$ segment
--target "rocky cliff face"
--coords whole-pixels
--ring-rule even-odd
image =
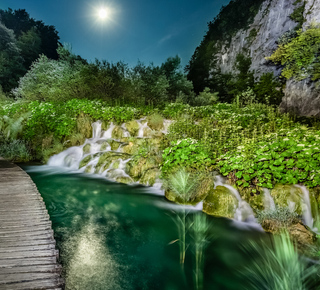
[[[215,43],[215,47],[219,52],[212,57],[216,62],[215,70],[218,69],[223,73],[233,73],[237,55],[241,53],[251,58],[252,62],[250,70],[254,72],[256,78],[267,72],[272,72],[278,76],[281,72],[281,67],[274,65],[264,58],[271,55],[278,45],[277,41],[284,33],[294,29],[299,24],[290,18],[295,9],[304,5],[303,17],[304,19],[303,30],[314,21],[320,23],[320,1],[316,0],[297,1],[295,0],[264,0],[252,23],[247,27],[238,31],[231,39],[231,41],[219,42]],[[286,82],[285,95],[280,106],[285,111],[293,112],[299,115],[320,117],[320,92],[316,90],[312,81],[306,80],[299,82],[291,80]],[[212,69],[211,73],[215,72]]]

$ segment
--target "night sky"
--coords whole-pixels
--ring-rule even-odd
[[[1,0],[0,9],[26,9],[32,18],[43,21],[46,25],[54,25],[59,33],[61,44],[69,43],[72,47],[72,51],[86,59],[92,61],[96,58],[105,59],[111,62],[123,61],[131,66],[135,65],[139,59],[146,64],[152,62],[157,66],[165,61],[168,57],[177,55],[181,57],[183,67],[187,64],[196,48],[200,43],[207,30],[207,22],[212,21],[219,12],[222,5],[228,4],[231,0],[133,0],[103,1],[75,0]],[[112,12],[109,18],[103,22],[98,17],[97,9],[102,6],[110,8]]]

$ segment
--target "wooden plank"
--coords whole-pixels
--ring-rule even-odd
[[[23,266],[13,267],[1,268],[1,274],[23,273],[30,273],[28,272],[37,273],[51,273],[49,272],[57,273],[61,273],[62,267],[59,265],[49,264],[51,265],[35,265]]]
[[[29,281],[25,282],[23,281],[16,283],[5,284],[1,285],[1,290],[32,290],[53,289],[57,289],[58,286],[63,286],[64,281],[62,279],[58,278],[52,278],[54,279],[49,279],[39,280]]]
[[[55,249],[55,245],[51,243],[47,244],[41,245],[34,245],[10,247],[1,247],[1,244],[0,247],[0,260],[2,257],[2,253],[8,253],[26,251],[33,251],[50,250]]]
[[[42,273],[36,272],[29,272],[27,273],[14,273],[4,274],[0,274],[0,287],[2,287],[2,284],[15,283],[23,281],[25,282],[37,280],[48,279],[55,279],[59,278],[60,274],[58,273],[53,272],[45,273],[47,272]]]
[[[41,239],[35,239],[25,240],[27,239],[20,241],[22,240],[17,241],[17,240],[10,241],[10,243],[2,244],[1,243],[1,247],[2,249],[14,247],[34,246],[51,244],[55,244],[55,240],[51,237],[46,239],[45,238]]]
[[[59,252],[55,248],[55,242],[52,229],[52,225],[44,202],[36,186],[29,177],[22,169],[15,165],[6,161],[0,157],[0,289],[20,290],[35,289],[59,289],[63,288],[64,282],[60,277],[61,267],[57,262]]]
[[[0,265],[0,273],[2,268],[15,267],[27,266],[42,265],[49,265],[56,264],[57,262],[57,257],[53,256],[48,256],[50,257],[32,257],[34,258],[29,257],[28,259],[13,259],[1,260]]]

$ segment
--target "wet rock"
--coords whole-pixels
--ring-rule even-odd
[[[300,215],[302,214],[302,193],[301,189],[292,185],[287,185],[277,184],[274,189],[272,189],[270,193],[274,200],[276,206],[282,207],[284,208],[288,206],[290,210],[295,212]]]
[[[84,145],[83,149],[83,153],[86,154],[90,153],[91,145],[92,144],[88,144]]]
[[[120,183],[129,184],[133,183],[134,182],[132,178],[128,176],[119,176],[115,178],[115,181]]]
[[[140,126],[138,122],[134,120],[132,121],[130,121],[125,124],[125,126],[132,137],[133,136],[137,136],[138,132],[140,128]]]
[[[79,168],[81,168],[85,166],[93,159],[93,155],[89,155],[87,156],[80,161]]]
[[[154,159],[156,158],[151,157],[145,158],[147,157],[139,157],[141,158],[136,158],[129,161],[126,165],[126,171],[133,179],[137,179],[141,178],[144,172],[150,169],[157,168],[159,167],[159,163]]]
[[[238,201],[237,199],[226,187],[222,186],[217,186],[215,190],[210,191],[208,195],[205,199],[203,203],[203,211],[208,214],[218,216],[232,218],[234,217],[236,209],[238,205]]]
[[[156,181],[159,177],[161,173],[159,169],[158,168],[155,168],[147,170],[142,174],[141,180],[140,178],[139,182],[141,184],[143,184],[148,186],[152,186]]]
[[[122,139],[121,138],[125,137],[125,129],[119,126],[117,126],[113,129],[112,134],[112,138],[118,140]]]
[[[191,198],[187,200],[186,200],[182,197],[177,195],[174,191],[167,189],[165,192],[165,196],[168,200],[181,204],[197,205],[200,201],[205,200],[211,193],[214,189],[214,183],[212,178],[201,178],[199,181],[198,186],[197,184],[195,195],[191,196]]]
[[[131,157],[129,156],[131,155],[124,153],[116,152],[112,151],[108,151],[101,154],[98,162],[96,166],[96,170],[104,172],[102,171],[104,171],[110,167],[111,163],[116,161],[120,159],[125,160]]]

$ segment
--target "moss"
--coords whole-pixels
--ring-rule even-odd
[[[123,136],[124,138],[124,133],[125,131],[122,127],[118,126],[117,126],[113,129],[112,134],[112,138],[115,139],[120,140]]]
[[[109,168],[110,164],[114,161],[119,160],[117,159],[122,159],[124,160],[129,158],[131,156],[128,154],[122,153],[110,151],[109,151],[101,154],[98,162],[96,166],[96,168],[100,170],[103,165],[103,171]]]
[[[85,173],[91,173],[92,167],[92,165],[90,165],[85,168]]]
[[[131,136],[135,136],[137,135],[140,128],[140,126],[138,122],[134,120],[132,121],[130,121],[125,124],[126,127]]]
[[[240,188],[239,191],[241,198],[247,202],[248,202],[252,209],[255,211],[264,209],[264,194],[262,189],[258,190],[258,191],[255,189],[248,187],[250,188]]]
[[[123,144],[122,142],[114,140],[110,140],[109,142],[111,147],[111,150],[118,150],[121,144]]]
[[[83,113],[79,113],[81,114],[78,116],[76,121],[77,131],[78,132],[84,136],[86,138],[90,138],[92,135],[92,124],[93,120],[90,116]]]
[[[226,187],[222,186],[217,186],[214,190],[210,191],[203,204],[203,211],[208,214],[211,215],[233,218],[237,207],[238,205],[238,200],[234,196]]]
[[[83,153],[86,154],[90,153],[91,145],[92,144],[88,144],[84,145],[83,149]]]
[[[164,119],[160,114],[156,113],[153,114],[147,117],[148,126],[152,129],[158,131],[164,128],[163,124],[164,120]]]
[[[258,32],[256,28],[254,28],[250,30],[249,34],[248,38],[247,36],[248,41],[252,43],[254,41],[258,34]]]
[[[141,178],[144,172],[150,169],[159,167],[159,163],[152,157],[147,158],[143,157],[141,157],[139,158],[130,160],[126,165],[126,173],[127,171],[129,175],[134,178]]]
[[[273,198],[276,205],[280,207],[284,208],[288,207],[295,212],[300,215],[302,214],[302,204],[301,199],[302,193],[300,189],[299,188],[292,185],[287,185],[277,184],[274,189],[272,189],[270,194]]]
[[[106,141],[104,141],[101,145],[100,150],[103,151],[107,150],[108,147],[109,149],[110,144]]]
[[[127,176],[120,176],[116,178],[115,179],[116,182],[127,184],[130,184],[134,182],[133,179]]]
[[[93,159],[93,155],[89,155],[87,156],[80,161],[79,168],[81,168],[85,166]]]
[[[140,183],[145,185],[152,186],[159,177],[161,173],[159,169],[157,168],[153,168],[145,171],[144,172],[142,175],[141,179],[139,181]]]

